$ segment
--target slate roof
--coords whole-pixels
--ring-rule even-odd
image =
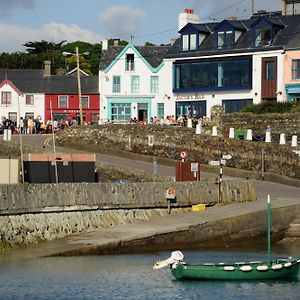
[[[246,29],[236,43],[231,49],[217,49],[215,43],[215,36],[213,32],[219,23],[211,23],[201,24],[208,27],[212,32],[206,38],[196,51],[182,51],[181,47],[180,36],[176,41],[169,49],[169,50],[165,57],[168,58],[178,58],[193,57],[206,56],[220,54],[238,53],[249,52],[264,51],[286,49],[300,47],[300,15],[288,16],[284,16],[270,13],[269,15],[260,16],[256,14],[249,19],[245,20],[228,21],[237,28],[244,28]],[[279,28],[280,30],[270,46],[260,47],[254,47],[253,39],[254,35],[254,29],[250,26],[258,22],[261,20],[265,20]]]
[[[134,46],[144,59],[154,68],[158,67],[160,65],[164,58],[170,46]],[[99,69],[102,70],[106,69],[123,50],[126,47],[116,46],[109,46],[107,50],[102,50],[101,60],[100,62]]]
[[[44,70],[6,70],[0,69],[0,82],[6,79],[10,80],[22,93],[34,93],[57,94],[77,94],[78,92],[77,77],[75,76],[53,75],[49,76],[44,76]],[[83,76],[79,79],[81,79],[81,89],[83,94],[98,94],[99,90],[98,86],[99,84],[98,80],[98,76],[91,76],[87,77]]]

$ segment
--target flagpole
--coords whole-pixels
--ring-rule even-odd
[[[22,134],[20,124],[20,117],[21,119],[20,110],[20,102],[19,97],[20,95],[18,94],[18,115],[19,135],[20,150],[21,154],[20,152],[21,162],[21,167],[22,183],[24,183],[25,182],[24,177],[24,168],[23,161],[24,163],[23,152],[23,147]]]
[[[270,267],[271,263],[271,209],[270,196],[268,193],[268,199],[267,214],[268,236],[268,264]]]

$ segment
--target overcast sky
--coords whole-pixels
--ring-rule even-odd
[[[200,18],[201,22],[207,22],[224,19],[230,16],[236,16],[240,18],[250,18],[252,9],[252,0],[128,0],[124,1],[118,0],[0,0],[0,52],[24,51],[23,44],[29,41],[39,41],[43,39],[48,41],[59,42],[63,40],[70,42],[81,40],[93,43],[99,42],[104,38],[120,38],[128,41],[134,35],[134,45],[142,45],[147,41],[157,44],[168,43],[173,38],[177,36],[178,16],[186,7],[194,10]],[[254,7],[255,11],[263,9],[270,11],[281,10],[281,0],[254,0]]]

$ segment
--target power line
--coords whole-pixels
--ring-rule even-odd
[[[202,21],[206,19],[212,18],[212,17],[221,13],[225,11],[241,4],[247,0],[242,0],[225,8],[212,14],[200,19],[200,21]],[[178,27],[176,27],[162,31],[157,32],[144,35],[134,37],[137,39],[139,39],[147,37],[161,34],[169,32],[176,30],[178,30]]]

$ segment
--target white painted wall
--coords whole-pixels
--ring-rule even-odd
[[[165,112],[166,112],[169,102],[171,102],[172,84],[172,66],[169,64],[165,64],[157,73],[153,73],[152,71],[136,53],[133,49],[129,48],[126,51],[107,73],[102,70],[99,71],[100,106],[100,119],[105,121],[109,116],[107,99],[110,97],[115,98],[124,98],[137,99],[132,105],[132,118],[137,116],[137,109],[133,110],[133,106],[137,107],[137,105],[139,98],[150,98],[152,102],[151,111],[151,116],[153,117],[157,115],[157,103],[165,103]],[[131,94],[131,76],[140,76],[140,92],[137,94]],[[126,54],[134,54],[135,67],[135,71],[125,71]],[[159,92],[156,94],[150,93],[150,80],[151,76],[159,76]],[[113,87],[113,76],[121,76],[121,93],[113,93],[112,89]],[[170,97],[170,100],[167,98]]]
[[[26,105],[26,94],[22,94],[20,95],[8,84],[4,84],[0,89],[0,98],[1,96],[1,92],[3,91],[7,92],[11,92],[12,96],[12,101],[11,105],[2,105],[0,100],[0,118],[4,117],[8,118],[9,113],[17,113],[18,115],[18,103],[19,101],[20,109],[20,116],[23,117],[25,116],[25,113],[33,113],[35,117],[39,115],[43,118],[44,118],[45,108],[45,98],[44,94],[39,94],[29,93],[30,95],[34,95],[34,105]]]

